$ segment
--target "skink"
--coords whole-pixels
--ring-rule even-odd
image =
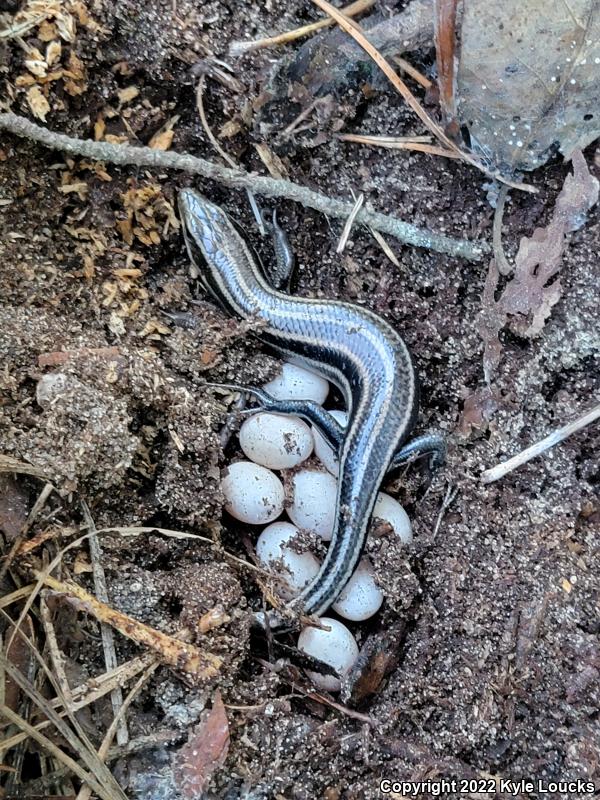
[[[178,197],[188,251],[206,289],[228,313],[240,318],[255,318],[263,322],[258,337],[283,357],[318,373],[336,385],[343,394],[350,417],[345,431],[319,406],[308,401],[278,401],[259,390],[253,390],[265,410],[298,414],[315,424],[338,451],[339,473],[334,531],[329,550],[317,575],[293,603],[293,608],[307,615],[321,615],[334,603],[356,567],[362,551],[379,487],[387,471],[416,456],[430,454],[434,462],[444,461],[445,443],[438,435],[424,435],[406,444],[418,413],[418,380],[411,356],[402,338],[385,320],[365,308],[341,301],[293,297],[273,287],[226,213],[193,190],[185,188]],[[276,273],[278,286],[284,285],[280,268]],[[197,262],[198,249],[205,263],[203,269]]]

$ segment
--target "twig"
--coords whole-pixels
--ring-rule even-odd
[[[280,678],[291,687],[294,691],[298,692],[306,698],[327,706],[351,718],[367,724],[371,726],[380,726],[379,720],[350,708],[342,704],[336,702],[327,696],[311,689],[304,688],[298,681],[291,680],[283,674],[280,674]],[[273,664],[257,656],[255,660],[265,668],[272,672],[274,668]]]
[[[513,457],[483,472],[479,479],[485,484],[496,481],[515,469],[559,443],[571,435],[600,418],[600,403],[585,414],[574,421],[556,430],[537,443],[527,448]]]
[[[104,347],[92,348],[84,347],[74,350],[64,350],[48,352],[38,355],[38,367],[54,366],[66,363],[73,358],[85,356],[112,359],[118,358],[120,354],[119,348],[114,346],[109,347]]]
[[[102,551],[93,519],[86,502],[81,501],[83,516],[90,534],[88,541],[92,566],[95,593],[99,600],[105,603],[109,601],[105,573],[101,561]],[[106,671],[114,670],[118,664],[112,628],[103,621],[100,626]],[[119,718],[119,713],[123,703],[122,687],[118,686],[111,691],[111,701],[114,719]],[[125,718],[121,717],[121,721],[118,727],[117,736],[117,741],[120,746],[127,743],[129,737]]]
[[[346,245],[352,228],[356,220],[358,214],[364,203],[365,198],[363,193],[360,193],[356,199],[352,210],[343,228],[336,250],[338,254],[342,253]]]
[[[174,169],[200,175],[205,178],[217,181],[229,187],[247,189],[264,196],[289,199],[333,217],[346,220],[354,205],[324,195],[288,180],[271,178],[225,167],[195,156],[134,146],[78,139],[51,131],[11,112],[0,113],[0,129],[37,142],[51,149],[63,151],[68,154],[115,164],[152,168],[160,170]],[[424,230],[393,217],[363,208],[359,214],[358,221],[413,245],[472,260],[480,260],[489,249],[487,243],[458,240]]]
[[[78,585],[70,582],[62,582],[48,575],[36,572],[36,577],[56,592],[63,595],[76,607],[87,612],[97,619],[111,625],[126,637],[151,650],[165,663],[171,667],[181,671],[193,682],[209,679],[218,675],[222,662],[220,658],[193,645],[170,636],[124,614],[99,601]]]
[[[274,36],[252,41],[240,41],[232,42],[229,47],[229,55],[236,57],[254,50],[261,49],[288,43],[311,34],[321,29],[331,26],[333,22],[330,18],[326,18]],[[357,0],[340,10],[348,17],[357,15],[370,8],[375,4],[375,0]]]
[[[212,146],[215,150],[229,166],[235,169],[239,169],[237,164],[221,146],[217,139],[214,135],[208,123],[205,112],[203,98],[206,79],[206,73],[202,73],[199,78],[196,90],[196,103],[202,126]]]
[[[505,178],[498,173],[487,170],[482,163],[469,154],[463,151],[449,138],[438,124],[433,120],[382,54],[372,45],[355,23],[348,19],[326,0],[312,0],[317,6],[328,13],[369,55],[390,81],[406,102],[424,124],[436,137],[444,145],[451,150],[455,151],[463,160],[480,170],[485,174],[511,186],[522,190],[535,193],[538,189],[529,185],[513,182]]]

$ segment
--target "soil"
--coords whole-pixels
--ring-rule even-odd
[[[121,529],[100,538],[110,606],[168,634],[189,628],[195,644],[223,659],[218,676],[191,686],[183,672],[159,666],[127,711],[128,736],[139,745],[117,753],[110,765],[129,798],[185,797],[176,771],[178,752],[221,692],[229,725],[229,750],[205,789],[207,798],[380,798],[379,780],[468,779],[481,782],[444,796],[498,797],[501,779],[600,780],[600,468],[598,427],[592,425],[495,484],[482,486],[480,473],[584,412],[600,394],[598,303],[600,220],[597,206],[570,239],[560,273],[563,293],[540,336],[530,339],[505,330],[491,397],[486,394],[478,329],[487,264],[460,261],[388,240],[401,265],[395,267],[367,231],[356,227],[343,254],[335,253],[342,225],[295,204],[278,202],[278,218],[289,234],[298,262],[295,293],[339,298],[369,306],[400,330],[416,359],[423,385],[419,430],[437,428],[449,436],[449,461],[428,486],[416,469],[388,483],[413,520],[414,542],[405,548],[378,530],[367,545],[387,600],[377,618],[353,628],[360,645],[383,652],[390,673],[369,692],[346,690],[336,708],[307,696],[299,657],[250,635],[250,609],[262,607],[255,572],[243,566],[255,533],[221,518],[220,470],[240,454],[234,437],[223,452],[218,438],[230,408],[230,398],[206,387],[205,382],[261,383],[275,374],[278,364],[252,336],[252,325],[227,319],[212,305],[191,273],[175,215],[177,189],[193,182],[185,176],[83,163],[5,135],[0,142],[2,258],[0,273],[0,453],[37,469],[43,480],[17,469],[3,477],[0,522],[9,549],[47,480],[57,487],[28,530],[28,538],[53,530],[47,545],[17,559],[1,590],[6,594],[83,531],[83,500],[98,529]],[[375,208],[455,237],[491,239],[493,213],[483,176],[464,163],[340,142],[334,131],[414,136],[423,132],[397,95],[384,86],[348,88],[296,133],[282,133],[303,107],[293,99],[265,109],[260,95],[280,51],[266,49],[231,63],[244,91],[207,79],[207,116],[224,149],[244,168],[265,171],[253,145],[265,141],[292,179],[339,198],[363,191]],[[228,43],[295,27],[316,17],[307,3],[296,11],[283,2],[159,0],[94,1],[88,11],[100,28],[79,19],[73,42],[63,43],[62,64],[73,51],[83,68],[76,93],[65,75],[50,86],[47,127],[81,137],[119,136],[145,144],[174,117],[172,149],[217,159],[197,117],[194,64],[212,54],[228,61]],[[570,166],[556,161],[526,177],[538,194],[511,192],[502,235],[510,258],[522,237],[546,222]],[[54,611],[59,644],[73,686],[105,671],[97,621],[60,601]],[[273,257],[257,233],[245,196],[202,180],[194,185],[230,212],[264,260]],[[4,90],[15,112],[28,114],[23,50],[12,40],[1,45]],[[56,574],[95,592],[86,543],[67,551]],[[109,700],[89,707],[81,722],[97,747],[111,720]],[[31,742],[22,778],[25,798],[32,795],[42,769]],[[116,634],[118,663],[136,656],[141,648]],[[196,621],[217,607],[220,623],[201,631]],[[600,177],[594,145],[585,154],[592,173]],[[591,793],[558,789],[549,797],[587,797]],[[25,37],[30,47],[47,48],[33,30]],[[431,65],[431,52],[412,58],[422,70]],[[184,531],[204,538],[175,539],[163,531]],[[151,530],[132,536],[122,530],[138,526]],[[517,796],[542,796],[538,788]]]

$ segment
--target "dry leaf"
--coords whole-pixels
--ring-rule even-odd
[[[45,77],[48,65],[44,57],[39,50],[35,48],[31,48],[28,53],[28,55],[24,62],[26,67],[31,73],[37,77]]]
[[[45,59],[48,65],[51,66],[60,60],[61,55],[62,51],[62,47],[59,41],[52,41],[47,45]]]
[[[572,156],[573,173],[567,176],[558,198],[549,224],[544,228],[536,228],[530,238],[523,237],[516,256],[514,274],[497,301],[495,296],[499,275],[495,262],[491,263],[485,286],[481,314],[478,325],[479,332],[485,344],[484,371],[487,381],[500,361],[501,348],[497,335],[511,317],[511,328],[521,336],[533,337],[541,332],[553,306],[558,302],[562,291],[560,280],[557,276],[566,244],[566,234],[579,228],[584,224],[587,212],[598,201],[599,187],[598,180],[590,174],[583,154],[578,149]]]
[[[130,86],[123,89],[119,90],[117,94],[120,104],[124,105],[130,102],[138,96],[140,92],[139,88],[134,86]]]
[[[50,106],[47,100],[39,86],[33,85],[27,92],[27,102],[34,116],[46,123],[46,117],[50,110]]]
[[[94,125],[94,137],[95,141],[100,141],[103,139],[106,129],[105,119],[99,114]]]
[[[86,198],[89,188],[87,183],[82,181],[75,181],[77,182],[67,183],[59,187],[59,191],[64,194],[76,193],[83,200]]]
[[[123,135],[105,134],[104,140],[108,143],[115,144],[120,144],[128,141],[127,136]]]
[[[56,27],[53,23],[48,20],[44,20],[39,26],[37,36],[41,41],[46,42],[50,42],[56,39],[58,35]]]
[[[133,219],[129,218],[124,220],[121,219],[116,221],[116,226],[118,230],[126,244],[131,246],[133,243],[133,237],[132,220]]]
[[[224,139],[231,138],[235,136],[242,131],[242,122],[238,119],[231,119],[224,123],[220,129],[218,133],[218,139]]]
[[[489,422],[499,408],[498,398],[490,387],[486,386],[476,390],[465,398],[462,411],[459,422],[458,431],[460,435],[466,437],[470,436],[473,430],[478,431],[486,430]]]
[[[29,74],[24,74],[18,76],[15,80],[15,86],[19,88],[23,88],[31,86],[37,83],[36,79],[33,75]]]
[[[78,96],[82,94],[86,91],[87,87],[85,83],[83,84],[76,82],[72,80],[66,80],[64,84],[64,88],[67,93],[72,96]]]
[[[151,138],[149,144],[150,148],[157,150],[162,150],[164,151],[169,150],[172,144],[174,136],[174,131],[171,129],[167,129],[158,132]]]
[[[552,3],[541,0],[507,0],[497,3],[486,0],[465,0],[461,32],[461,49],[457,79],[458,111],[460,121],[468,127],[473,150],[505,172],[534,168],[542,164],[559,149],[568,158],[577,147],[582,149],[600,135],[600,0],[574,0]]]
[[[209,712],[204,712],[201,720],[192,732],[186,744],[181,747],[175,758],[175,768],[173,772],[178,788],[185,800],[202,800],[205,788],[213,772],[225,762],[229,747],[229,725],[220,692],[216,691],[212,708]]]
[[[70,42],[74,41],[76,32],[76,23],[74,18],[68,13],[60,13],[55,17],[55,22],[59,36],[65,41]]]

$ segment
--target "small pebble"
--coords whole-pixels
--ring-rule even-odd
[[[230,465],[225,471],[221,484],[221,488],[225,498],[225,508],[234,518],[249,524],[265,524],[273,521],[282,514],[284,502],[284,491],[282,482],[274,473],[262,466],[250,462],[242,461]]]
[[[314,450],[316,455],[330,473],[337,477],[339,472],[338,458],[323,436],[313,424]],[[345,428],[348,420],[348,412],[340,410],[334,410],[329,412],[333,418]]]
[[[376,614],[383,602],[383,594],[375,581],[373,568],[368,558],[363,558],[333,607],[336,613],[345,618],[352,621],[363,621]]]
[[[329,390],[329,382],[317,374],[295,365],[288,363],[284,363],[281,374],[271,381],[264,385],[264,389],[276,399],[313,400],[321,405],[325,400]]]
[[[309,457],[313,449],[313,437],[309,426],[297,417],[266,413],[257,413],[249,418],[242,424],[239,434],[240,445],[247,458],[256,463],[271,469],[287,469],[297,466]]]
[[[298,649],[332,666],[341,677],[349,672],[359,655],[359,650],[356,642],[351,632],[339,621],[326,617],[322,617],[319,622],[331,630],[320,629],[311,626],[303,629],[300,634],[298,641]],[[318,688],[328,691],[335,692],[341,689],[341,681],[336,677],[307,670],[307,673]]]
[[[281,573],[283,580],[280,593],[282,597],[289,600],[296,596],[319,572],[320,564],[316,557],[309,551],[300,553],[296,552],[293,545],[289,547],[285,546],[298,535],[299,531],[297,527],[287,522],[275,522],[265,528],[261,533],[256,544],[256,554],[260,563]]]
[[[404,509],[399,502],[387,494],[379,492],[373,513],[373,518],[379,518],[389,523],[395,532],[403,542],[408,543],[412,541],[412,528],[409,517]]]
[[[318,535],[325,541],[331,541],[335,519],[335,513],[337,490],[337,481],[330,473],[311,469],[302,469],[292,476],[291,483],[291,504],[286,508],[290,518],[298,527]]]

